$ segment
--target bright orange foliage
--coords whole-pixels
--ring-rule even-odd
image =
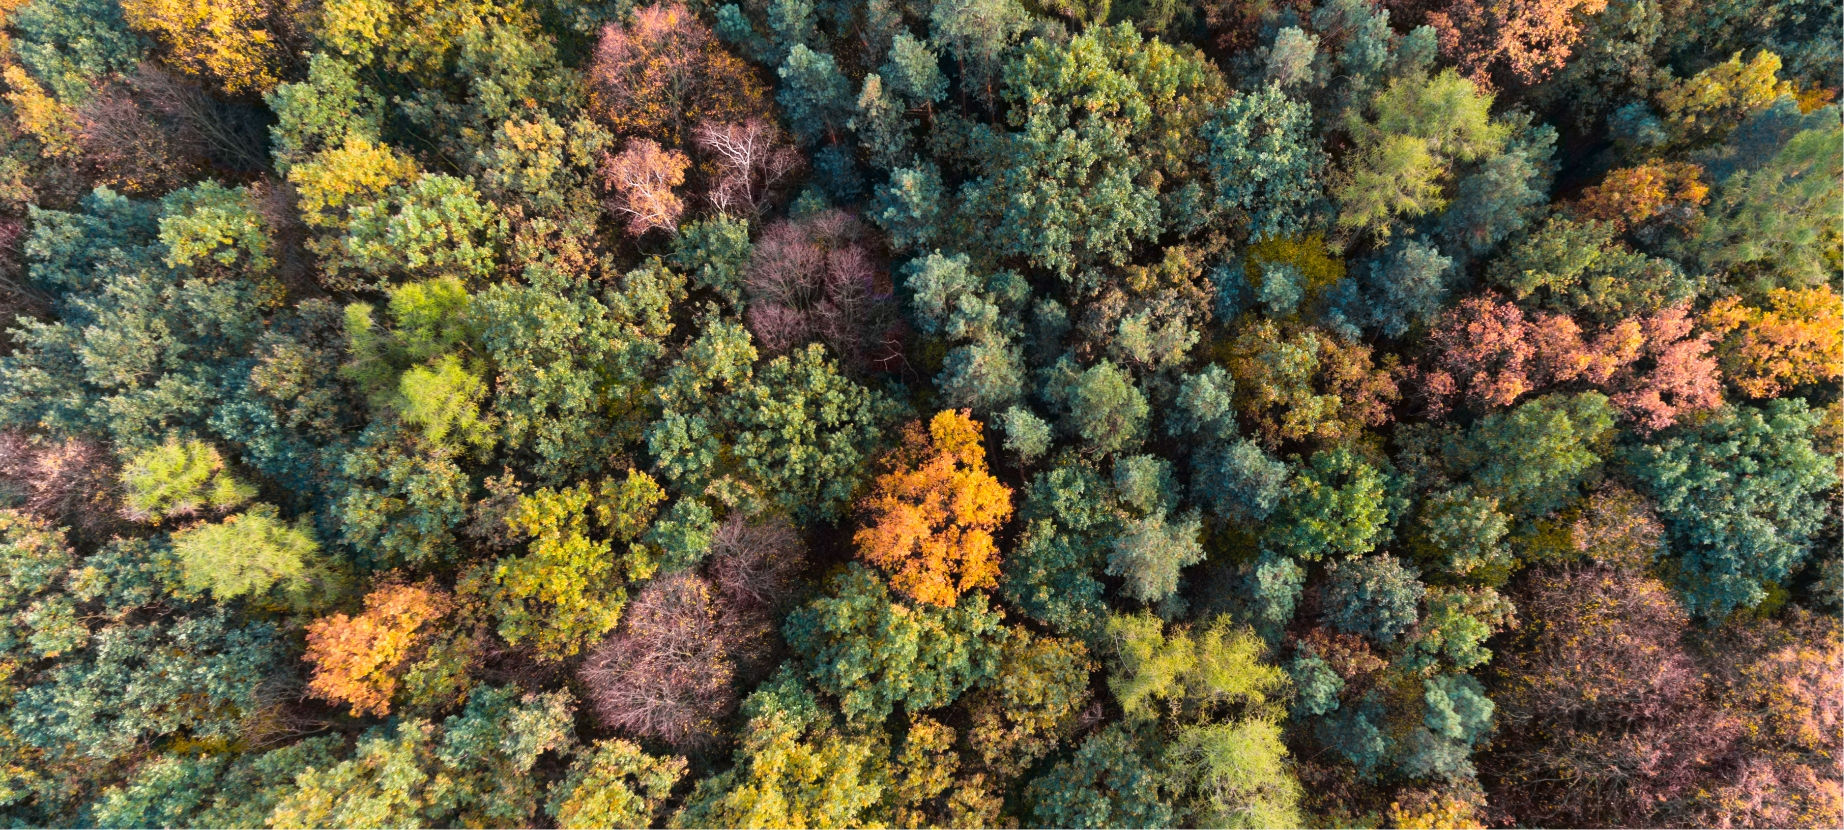
[[[1000,560],[992,532],[1012,515],[1011,491],[989,474],[981,435],[982,425],[963,411],[942,411],[931,420],[925,434],[918,423],[905,429],[904,443],[891,460],[891,471],[879,477],[865,506],[870,521],[854,537],[863,559],[890,574],[892,588],[916,600],[950,608],[967,589],[995,587]]]
[[[1844,298],[1827,286],[1802,290],[1776,289],[1769,293],[1769,309],[1743,306],[1739,298],[1731,297],[1717,301],[1704,317],[1704,325],[1722,339],[1716,351],[1723,371],[1744,393],[1757,398],[1773,397],[1800,384],[1844,378]]]
[[[1700,206],[1708,201],[1709,189],[1701,180],[1702,169],[1697,165],[1677,162],[1644,165],[1611,171],[1600,184],[1585,190],[1576,208],[1585,217],[1607,222],[1623,231],[1669,210],[1682,212],[1684,221],[1692,219]]]
[[[390,585],[374,591],[365,598],[365,611],[356,618],[340,613],[316,620],[306,627],[307,650],[304,659],[315,665],[308,687],[310,694],[326,700],[351,704],[355,715],[388,715],[391,700],[399,684],[399,671],[422,644],[423,627],[447,614],[454,606],[448,595],[430,586]]]

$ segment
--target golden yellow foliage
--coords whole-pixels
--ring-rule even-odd
[[[999,571],[999,555],[992,534],[1012,513],[1011,491],[989,474],[979,424],[963,411],[942,411],[931,420],[926,433],[915,423],[905,429],[904,444],[892,457],[892,470],[878,478],[864,508],[870,521],[853,537],[865,560],[890,574],[892,588],[918,601],[952,608],[960,594],[970,589],[994,587]]]
[[[172,65],[184,72],[214,82],[231,94],[263,93],[278,84],[279,46],[266,26],[264,6],[256,0],[122,0],[121,6],[129,26],[154,37],[168,50]]]
[[[80,139],[81,128],[74,111],[55,100],[20,65],[7,65],[1,75],[9,88],[3,95],[13,108],[15,118],[22,129],[40,142],[40,154],[47,158],[76,158],[81,154]]]
[[[1577,205],[1578,211],[1586,217],[1609,223],[1623,231],[1647,220],[1670,208],[1682,208],[1692,212],[1708,201],[1709,189],[1701,180],[1702,169],[1697,165],[1680,162],[1667,162],[1611,171],[1599,185],[1586,189]]]
[[[330,228],[342,225],[347,208],[373,200],[394,185],[407,183],[417,176],[418,170],[414,160],[387,145],[374,143],[363,138],[349,136],[343,146],[322,151],[308,161],[290,167],[287,178],[297,191],[302,221],[311,228]]]

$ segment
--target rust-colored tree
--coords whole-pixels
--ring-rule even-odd
[[[626,219],[628,234],[638,237],[655,228],[675,233],[685,206],[673,188],[683,184],[691,161],[681,152],[663,149],[651,139],[634,139],[629,141],[622,152],[604,157],[600,172],[604,185],[611,194],[606,204],[611,212]]]
[[[340,612],[308,624],[305,660],[314,666],[307,690],[311,695],[332,702],[350,704],[355,715],[388,714],[404,670],[426,646],[432,625],[455,607],[452,598],[429,583],[418,585],[388,585],[375,590],[365,598],[365,610],[355,618]]]
[[[1504,81],[1524,85],[1539,83],[1565,66],[1579,40],[1585,19],[1605,10],[1605,0],[1411,0],[1389,3],[1412,23],[1425,22],[1436,30],[1442,54],[1475,83],[1489,88]]]
[[[1662,804],[1688,797],[1711,778],[1743,729],[1737,718],[1707,703],[1702,672],[1684,638],[1690,633],[1690,619],[1664,584],[1633,571],[1604,567],[1538,572],[1519,606],[1528,622],[1498,661],[1493,699],[1498,705],[1500,732],[1480,764],[1496,804],[1527,826],[1636,826],[1671,822],[1658,814]]]
[[[1511,405],[1526,395],[1560,385],[1577,384],[1602,391],[1643,431],[1670,427],[1681,413],[1712,408],[1721,404],[1719,375],[1708,335],[1696,333],[1687,306],[1668,307],[1648,315],[1625,319],[1611,326],[1587,331],[1567,315],[1542,312],[1527,315],[1523,310],[1490,294],[1467,299],[1444,314],[1429,335],[1434,358],[1421,377],[1430,412],[1441,416],[1458,401],[1479,410]]]
[[[680,2],[657,4],[636,10],[630,24],[610,24],[603,29],[589,72],[594,110],[616,133],[653,139],[670,148],[684,148],[693,125],[705,122],[740,122],[767,114],[762,87],[742,60],[724,50],[707,27]]]
[[[1694,164],[1679,162],[1661,162],[1610,171],[1600,184],[1587,188],[1574,208],[1583,217],[1609,223],[1623,232],[1656,218],[1667,219],[1683,226],[1691,226],[1700,217],[1702,205],[1708,202],[1709,188],[1702,182],[1702,168]]]
[[[863,559],[889,573],[892,588],[917,601],[952,607],[966,590],[995,587],[999,569],[999,553],[992,533],[1012,515],[1011,492],[988,472],[980,425],[964,411],[942,411],[931,419],[925,432],[919,423],[905,429],[903,445],[891,455],[889,472],[880,476],[864,506],[868,522],[854,537]]]

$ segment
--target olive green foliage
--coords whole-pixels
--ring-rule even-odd
[[[948,705],[970,687],[993,677],[998,669],[1000,648],[1006,638],[1002,612],[990,610],[983,595],[970,593],[952,608],[910,604],[894,595],[875,573],[855,564],[831,582],[832,595],[817,599],[789,616],[784,632],[790,646],[801,658],[814,685],[837,698],[842,712],[851,720],[882,721],[899,705],[913,713]]]

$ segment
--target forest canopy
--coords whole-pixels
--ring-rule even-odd
[[[1131,827],[1836,826],[1844,822],[1844,538],[1843,57],[1836,0],[404,0],[0,0],[0,825],[27,827]]]

